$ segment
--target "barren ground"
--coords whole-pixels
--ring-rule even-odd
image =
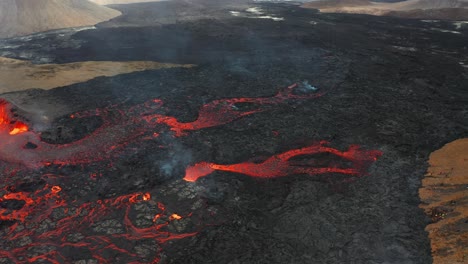
[[[41,64],[37,65],[30,62],[0,57],[0,92],[3,93],[30,89],[35,88],[46,89],[50,89],[69,85],[87,81],[100,76],[114,76],[120,74],[155,69],[178,67],[190,67],[193,65],[182,65],[167,63],[162,63],[147,61],[133,61],[123,62],[101,61],[93,61],[59,64]]]

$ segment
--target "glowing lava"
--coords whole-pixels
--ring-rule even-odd
[[[22,208],[10,209],[0,208],[0,221],[17,221],[2,233],[2,239],[11,243],[18,243],[22,245],[14,248],[0,248],[0,259],[7,259],[15,263],[36,263],[36,261],[45,261],[49,263],[71,263],[76,256],[70,249],[83,250],[90,253],[90,257],[102,263],[115,263],[115,256],[120,254],[124,261],[134,261],[130,263],[138,263],[143,259],[151,259],[150,263],[158,263],[159,257],[157,253],[150,256],[142,256],[131,249],[134,241],[154,240],[160,245],[171,240],[194,236],[197,232],[176,234],[164,229],[173,221],[184,218],[176,214],[167,214],[164,206],[158,202],[157,212],[158,220],[139,228],[131,219],[132,206],[139,203],[153,203],[150,193],[137,193],[80,204],[75,201],[69,203],[59,194],[63,192],[61,187],[47,185],[37,191],[29,193],[25,192],[7,193],[0,200],[0,205],[9,202],[23,202]],[[119,226],[111,226],[111,232],[105,230],[108,225],[104,224],[102,230],[96,230],[96,226],[106,222],[110,216],[120,218],[123,225],[120,231],[114,231]],[[50,225],[47,229],[42,228],[44,224]],[[61,216],[56,212],[63,212]],[[25,224],[28,228],[24,228]]]
[[[14,263],[73,263],[75,251],[85,252],[86,258],[96,260],[100,263],[159,263],[158,250],[135,250],[139,245],[151,241],[160,246],[167,241],[195,236],[197,232],[185,233],[175,233],[169,229],[171,224],[182,224],[191,214],[183,216],[173,212],[168,213],[164,204],[154,201],[150,193],[134,193],[106,199],[81,202],[67,196],[67,187],[46,181],[44,186],[35,191],[17,191],[13,188],[5,188],[4,193],[0,198],[0,221],[11,221],[12,225],[0,230],[3,240],[7,241],[0,250],[0,262],[6,259]],[[172,131],[172,136],[179,137],[191,131],[224,125],[246,116],[271,109],[271,107],[292,100],[312,99],[323,95],[319,93],[307,94],[295,94],[296,83],[270,97],[238,98],[219,99],[200,106],[196,120],[189,122],[181,122],[173,116],[167,116],[161,100],[153,99],[143,104],[124,109],[114,107],[72,114],[69,118],[82,118],[92,116],[100,116],[103,125],[86,137],[71,143],[59,145],[49,144],[41,140],[40,134],[30,130],[27,124],[13,118],[11,105],[0,98],[0,160],[12,164],[23,164],[29,169],[37,169],[51,164],[70,165],[110,160],[128,145],[157,137],[164,131]],[[279,177],[296,174],[311,174],[336,173],[355,176],[365,175],[367,168],[383,154],[376,150],[364,150],[354,145],[344,152],[330,147],[323,141],[314,145],[277,154],[260,163],[247,162],[229,165],[202,162],[186,168],[185,181],[194,181],[217,170],[239,173],[259,178]],[[293,157],[328,153],[353,165],[347,166],[332,165],[321,167],[313,162],[298,164]],[[95,178],[98,174],[92,173],[90,178]]]
[[[34,169],[53,164],[65,165],[69,165],[99,161],[109,158],[124,146],[142,136],[146,130],[142,125],[138,126],[133,126],[134,122],[134,117],[119,111],[113,112],[102,110],[93,111],[93,115],[100,116],[103,121],[103,125],[97,129],[90,135],[80,140],[67,144],[60,145],[50,144],[42,141],[39,133],[29,130],[27,125],[13,119],[9,110],[12,107],[4,101],[2,101],[0,113],[1,114],[0,121],[0,160],[14,164],[21,164]]]
[[[336,173],[357,176],[365,174],[367,167],[381,156],[383,152],[376,150],[362,150],[359,146],[353,145],[346,151],[341,151],[327,146],[328,142],[322,140],[320,143],[307,147],[291,150],[271,157],[260,163],[247,162],[229,165],[222,165],[206,162],[201,162],[187,168],[184,180],[191,182],[195,181],[202,177],[206,176],[217,170],[238,173],[258,178],[271,178],[280,177],[297,174],[307,174],[312,175],[328,173]],[[329,153],[352,162],[353,166],[348,168],[332,167],[313,167],[307,164],[303,165],[297,165],[290,161],[295,156],[319,154],[320,153]]]
[[[159,115],[156,114],[145,117],[149,122],[155,122],[160,124],[164,124],[170,127],[170,130],[174,132],[176,136],[182,136],[187,131],[199,130],[202,129],[226,124],[245,116],[260,112],[265,111],[261,106],[279,104],[291,99],[309,99],[318,97],[322,95],[321,93],[317,93],[301,95],[294,94],[293,92],[297,85],[298,84],[293,84],[285,89],[281,90],[273,97],[247,98],[241,98],[221,99],[213,101],[202,106],[199,110],[198,117],[195,121],[184,123],[180,122],[174,117]],[[241,111],[237,109],[236,104],[250,104],[254,105],[253,109],[246,111]]]
[[[68,144],[56,145],[41,141],[40,134],[29,130],[27,125],[19,121],[14,120],[11,116],[11,106],[4,100],[0,100],[0,160],[11,163],[24,165],[35,169],[52,164],[63,165],[70,165],[94,162],[110,159],[129,144],[147,139],[154,139],[160,135],[161,126],[169,126],[170,130],[174,132],[175,136],[182,136],[185,132],[223,125],[245,116],[267,110],[262,106],[279,104],[291,99],[309,99],[322,95],[318,93],[299,95],[292,93],[298,85],[294,84],[278,92],[275,96],[254,98],[233,98],[216,100],[201,106],[196,120],[192,122],[182,123],[174,117],[162,114],[162,101],[158,99],[151,100],[141,105],[134,106],[128,109],[99,109],[82,113],[71,114],[69,118],[80,118],[90,116],[100,116],[104,124],[85,138]],[[236,104],[249,103],[253,109],[244,111],[239,109]],[[26,146],[35,146],[30,149]]]
[[[52,186],[46,185],[43,189],[35,193],[19,192],[13,193],[9,193],[4,195],[0,199],[0,203],[11,201],[21,201],[25,204],[18,210],[13,210],[2,208],[0,208],[0,221],[11,221],[16,220],[21,221],[25,221],[28,216],[36,209],[38,205],[41,205],[45,211],[41,214],[42,218],[37,220],[43,221],[47,215],[51,213],[53,209],[65,205],[65,203],[59,199],[58,194],[61,190],[61,186]]]
[[[22,122],[14,120],[10,117],[10,115],[11,107],[9,103],[4,100],[0,98],[0,134],[7,133],[10,135],[15,135],[23,133],[29,130],[28,126]]]

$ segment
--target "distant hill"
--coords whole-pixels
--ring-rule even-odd
[[[152,2],[165,1],[163,0],[91,0],[89,1],[94,2],[101,5],[118,4],[126,4],[137,3],[148,2]]]
[[[306,3],[302,7],[318,9],[322,12],[329,13],[354,13],[376,15],[384,15],[408,18],[429,19],[458,20],[468,20],[468,0],[411,0],[393,3],[373,2],[366,0],[330,0],[328,1],[318,1]]]
[[[0,0],[0,38],[4,38],[23,35],[60,28],[87,26],[93,25],[110,19],[120,15],[119,11],[90,2],[86,0]]]

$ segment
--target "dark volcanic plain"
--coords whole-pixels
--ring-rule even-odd
[[[38,170],[20,168],[16,174],[6,175],[3,186],[13,183],[38,189],[44,185],[43,175],[54,175],[69,200],[88,202],[138,192],[150,192],[154,200],[163,202],[169,210],[183,215],[194,214],[185,219],[184,225],[171,223],[171,231],[184,233],[197,231],[197,235],[156,245],[153,240],[119,242],[121,247],[138,253],[140,257],[106,251],[110,263],[152,262],[161,247],[161,263],[431,263],[431,250],[425,227],[431,221],[419,207],[418,189],[425,173],[429,154],[450,141],[468,136],[468,69],[460,63],[468,64],[468,26],[457,28],[450,22],[428,22],[362,15],[322,14],[290,4],[189,5],[176,2],[143,3],[144,13],[134,5],[115,5],[124,15],[89,30],[70,34],[49,32],[28,38],[1,40],[0,55],[31,60],[36,62],[61,63],[95,60],[112,61],[154,60],[160,62],[196,64],[193,68],[166,69],[99,78],[83,83],[46,91],[32,90],[2,95],[18,106],[17,113],[34,125],[36,109],[53,120],[42,134],[43,141],[59,144],[71,143],[90,134],[102,123],[99,118],[70,119],[70,114],[98,108],[123,109],[157,98],[163,101],[168,114],[186,122],[196,119],[199,107],[208,102],[221,98],[273,96],[278,90],[294,83],[301,84],[296,92],[313,93],[303,82],[316,87],[324,95],[310,100],[292,100],[266,111],[247,116],[225,125],[199,130],[177,138],[162,132],[158,138],[129,146],[110,160],[75,166],[47,166]],[[231,164],[274,155],[291,149],[303,147],[327,139],[332,147],[344,150],[354,143],[367,150],[379,150],[384,153],[370,168],[367,175],[349,182],[340,175],[295,175],[272,179],[254,179],[241,174],[217,171],[193,183],[182,181],[186,166],[202,161]],[[126,232],[113,221],[122,221],[120,215],[109,213],[103,224],[95,223],[82,235]],[[57,248],[59,264],[93,259],[89,249]],[[247,17],[245,8],[257,6],[266,14],[285,19],[280,21]],[[0,249],[13,249],[29,244],[28,237],[11,241],[1,239]],[[0,222],[0,234],[5,238],[14,222]],[[138,205],[131,216],[137,224],[146,209]],[[31,257],[52,248],[36,246],[27,253]],[[3,203],[3,208],[18,209],[18,205]],[[313,159],[328,160],[330,156],[322,155]],[[232,16],[228,11],[239,11],[241,16]],[[7,170],[11,165],[4,161],[1,166]],[[51,222],[43,230],[54,230]],[[0,263],[14,263],[1,258]],[[93,172],[100,176],[89,179]],[[54,219],[61,219],[58,211]]]

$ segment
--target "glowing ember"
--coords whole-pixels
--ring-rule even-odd
[[[173,214],[168,218],[171,220],[179,220],[183,218],[179,215],[177,214]]]
[[[151,195],[149,193],[145,193],[143,196],[143,200],[145,201],[149,201],[151,199]]]
[[[60,186],[53,186],[51,189],[51,190],[53,193],[57,193],[61,191],[62,190]]]
[[[319,143],[308,147],[291,150],[271,157],[261,163],[246,162],[237,164],[227,165],[222,165],[205,162],[201,162],[187,168],[184,180],[191,182],[195,181],[202,177],[206,176],[217,170],[239,173],[258,178],[269,178],[280,177],[297,174],[307,174],[312,175],[328,173],[336,173],[357,176],[364,174],[369,165],[382,155],[382,152],[375,150],[362,150],[359,146],[353,145],[346,151],[341,151],[327,146],[327,142],[323,141]],[[329,167],[313,167],[307,164],[302,166],[293,163],[289,160],[296,156],[318,154],[321,153],[329,153],[350,161],[354,166],[349,168]]]
[[[13,128],[10,132],[9,134],[12,135],[16,135],[21,133],[26,132],[29,130],[28,126],[25,124],[20,122],[16,122],[15,126]]]

